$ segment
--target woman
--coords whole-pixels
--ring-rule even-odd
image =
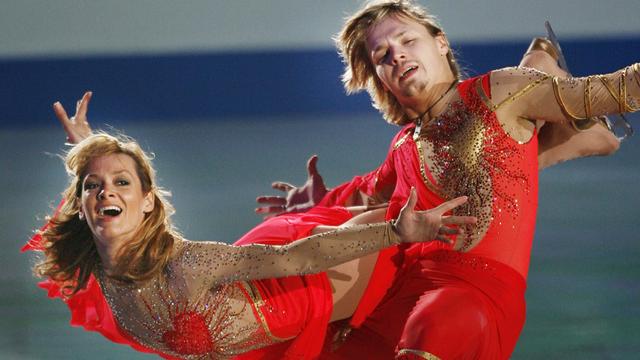
[[[44,259],[34,268],[38,275],[48,277],[70,301],[91,282],[92,274],[97,280],[117,323],[119,330],[111,335],[166,356],[185,358],[224,358],[282,342],[305,333],[313,325],[326,323],[332,315],[331,302],[315,301],[318,294],[331,294],[326,278],[311,275],[336,265],[401,242],[438,240],[448,242],[447,236],[460,233],[455,226],[474,222],[471,217],[442,217],[444,213],[463,203],[466,199],[458,198],[430,212],[413,212],[414,195],[396,223],[356,225],[376,214],[366,214],[349,222],[350,226],[338,228],[323,227],[315,230],[319,234],[281,246],[263,245],[232,246],[220,243],[187,241],[173,229],[170,220],[172,209],[166,198],[166,193],[155,184],[155,175],[149,158],[134,141],[100,133],[91,135],[72,148],[66,156],[65,163],[72,180],[64,193],[64,203],[32,246],[44,252]],[[312,358],[320,351],[307,343],[304,347],[291,345],[284,355],[290,358]],[[346,209],[333,209],[344,214]]]

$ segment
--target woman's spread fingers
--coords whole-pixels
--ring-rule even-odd
[[[92,96],[92,92],[90,91],[86,91],[81,100],[78,101],[76,112],[76,116],[82,118],[86,117],[86,113],[87,113],[90,100]]]
[[[53,109],[56,116],[63,126],[66,126],[66,124],[69,120],[69,118],[64,108],[60,102],[55,102],[53,105]]]

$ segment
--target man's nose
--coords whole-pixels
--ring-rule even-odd
[[[402,62],[406,59],[405,53],[400,49],[396,48],[392,48],[389,50],[391,53],[391,60],[393,65],[396,65]]]

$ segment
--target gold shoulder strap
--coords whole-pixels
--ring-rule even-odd
[[[504,105],[514,101],[525,94],[533,89],[542,83],[550,77],[549,75],[544,75],[544,76],[532,82],[512,95],[506,98],[499,103],[495,104],[490,100],[485,91],[483,87],[481,78],[476,80],[476,90],[482,100],[491,112],[495,112]]]

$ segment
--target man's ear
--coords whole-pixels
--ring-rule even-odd
[[[443,56],[445,56],[449,53],[450,49],[449,43],[445,33],[441,32],[434,37],[435,38],[439,53]]]

